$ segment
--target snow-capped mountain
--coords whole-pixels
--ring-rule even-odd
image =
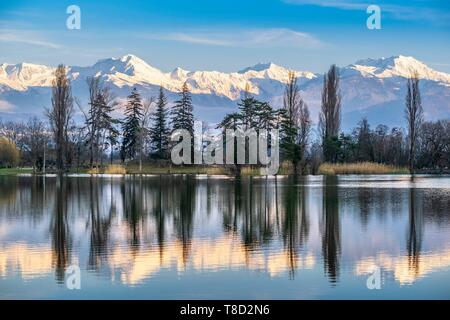
[[[131,87],[136,86],[144,97],[155,96],[160,85],[166,89],[171,102],[183,84],[186,80],[192,93],[195,110],[198,117],[204,120],[214,122],[219,121],[225,113],[233,111],[246,88],[259,99],[270,101],[274,107],[281,107],[284,87],[288,77],[288,69],[273,63],[260,63],[237,72],[227,73],[212,71],[189,71],[177,68],[171,72],[165,72],[153,67],[138,57],[130,54],[119,58],[111,58],[100,60],[91,67],[68,67],[68,75],[72,82],[73,94],[86,104],[87,94],[86,77],[91,76],[100,76],[105,85],[109,86],[117,97],[122,100],[129,94]],[[426,117],[432,119],[450,117],[450,75],[430,68],[412,57],[396,56],[388,58],[359,60],[354,64],[341,68],[341,91],[343,102],[343,126],[354,126],[362,116],[367,116],[374,125],[381,122],[390,125],[401,125],[403,121],[403,110],[406,80],[413,70],[417,72],[421,80],[423,104]],[[31,114],[42,115],[42,108],[50,105],[51,84],[55,68],[41,65],[22,63],[17,65],[0,64],[0,118],[28,118]],[[304,99],[310,107],[314,122],[320,109],[320,98],[323,76],[312,72],[296,70],[298,80]]]

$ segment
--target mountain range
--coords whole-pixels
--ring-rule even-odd
[[[237,72],[228,73],[213,71],[189,71],[177,68],[171,72],[165,72],[153,67],[135,55],[128,54],[118,58],[103,59],[88,67],[68,66],[68,75],[71,81],[73,94],[81,101],[82,105],[86,105],[88,93],[86,81],[87,76],[99,76],[104,84],[110,87],[122,106],[132,87],[137,87],[143,97],[156,96],[160,85],[165,88],[170,102],[175,101],[182,85],[185,80],[192,94],[195,114],[199,119],[210,122],[217,122],[227,113],[236,110],[238,101],[243,95],[247,86],[251,94],[259,99],[269,101],[276,109],[282,106],[284,87],[288,77],[289,69],[272,63],[260,63]],[[373,126],[381,123],[391,126],[404,126],[404,101],[407,77],[416,70],[420,78],[423,109],[427,120],[444,119],[450,118],[450,74],[437,71],[414,58],[400,55],[386,58],[360,60],[348,66],[340,67],[343,128],[348,129],[356,125],[362,117],[367,117]],[[24,120],[31,115],[42,116],[44,108],[50,106],[51,84],[55,67],[27,63],[13,64],[2,63],[0,67],[0,119]],[[312,120],[317,123],[320,106],[323,81],[323,74],[306,71],[295,70],[303,98],[310,108]]]

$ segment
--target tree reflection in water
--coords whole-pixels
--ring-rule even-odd
[[[316,261],[323,260],[323,273],[333,286],[337,285],[343,269],[342,255],[343,237],[352,236],[346,234],[348,225],[342,225],[342,219],[357,231],[370,232],[374,225],[391,223],[385,218],[404,219],[407,236],[390,255],[367,257],[378,263],[377,259],[390,259],[387,263],[392,267],[403,251],[408,270],[408,280],[420,277],[424,266],[423,245],[426,222],[447,228],[450,218],[441,211],[448,206],[448,198],[432,188],[427,191],[418,187],[418,181],[411,181],[411,187],[405,188],[342,187],[338,177],[324,177],[322,181],[309,177],[249,177],[231,178],[199,177],[187,175],[159,176],[136,176],[121,177],[0,177],[0,221],[25,221],[24,226],[46,223],[45,230],[50,230],[49,250],[52,270],[58,283],[63,283],[65,270],[72,263],[81,263],[80,268],[104,274],[117,272],[117,264],[121,268],[132,268],[143,259],[156,259],[157,266],[151,265],[152,271],[177,265],[177,270],[188,271],[192,268],[211,270],[245,268],[249,270],[261,270],[271,275],[284,273],[294,280],[302,268],[315,268]],[[345,251],[346,262],[355,260],[352,249]],[[357,244],[362,248],[372,249],[369,242]],[[39,243],[40,248],[46,240],[45,236]],[[389,242],[384,249],[389,252]]]

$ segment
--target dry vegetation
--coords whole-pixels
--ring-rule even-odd
[[[409,169],[402,167],[398,167],[390,165],[368,162],[360,162],[356,163],[326,163],[322,164],[319,168],[319,174],[326,175],[349,174],[396,174],[409,173]]]
[[[127,172],[125,167],[121,165],[110,165],[106,167],[104,171],[105,174],[126,174]]]

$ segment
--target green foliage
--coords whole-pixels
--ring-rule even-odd
[[[342,142],[339,138],[338,136],[332,136],[330,137],[324,137],[323,142],[323,154],[325,161],[334,163],[338,161],[341,150]]]
[[[150,139],[152,144],[156,151],[156,155],[160,158],[166,158],[168,153],[169,141],[168,139],[169,131],[167,120],[168,116],[168,112],[166,108],[167,102],[164,92],[162,87],[160,87],[159,97],[158,98],[156,110],[152,117],[153,122],[153,126],[150,130]]]
[[[122,127],[123,134],[123,138],[121,152],[122,160],[124,161],[129,158],[134,158],[139,150],[140,132],[141,128],[140,127],[141,120],[143,116],[143,110],[142,101],[140,96],[136,88],[133,88],[132,92],[128,97],[128,102],[126,106],[125,113],[126,116]]]
[[[187,84],[187,82],[185,82],[179,95],[180,96],[179,100],[175,101],[175,104],[172,109],[172,129],[175,130],[180,129],[184,129],[190,132],[193,137],[194,129],[194,121],[192,100]]]
[[[0,167],[7,167],[9,168],[17,166],[20,160],[20,152],[16,146],[15,143],[8,140],[4,138],[0,138]]]
[[[281,137],[280,146],[282,151],[282,155],[283,159],[290,160],[295,166],[300,159],[301,155],[300,145],[297,143],[298,131],[295,121],[289,115],[287,109],[281,109],[279,113],[280,113],[280,125]]]

